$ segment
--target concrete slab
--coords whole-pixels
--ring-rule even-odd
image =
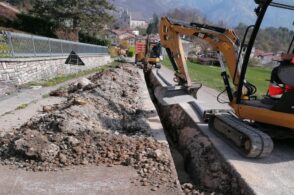
[[[135,169],[129,167],[117,166],[113,167],[97,166],[93,166],[77,167],[74,169],[55,172],[29,172],[21,170],[11,170],[6,167],[0,166],[0,171],[1,175],[0,180],[0,194],[11,195],[24,195],[28,194],[33,195],[74,195],[89,194],[118,195],[141,194],[149,195],[150,194],[177,194],[166,189],[160,189],[154,193],[147,188],[136,183],[138,176]]]
[[[206,123],[204,123],[199,114],[191,104],[179,101],[178,105],[187,113],[194,122],[200,131],[204,133],[211,141],[218,152],[247,185],[255,194],[260,194],[264,195],[271,194],[294,194],[294,171],[293,173],[294,165],[294,143],[290,141],[286,142],[280,142],[276,141],[274,142],[275,146],[273,153],[269,157],[262,159],[248,159],[241,156],[226,143],[212,132]],[[203,104],[208,105],[208,108],[217,107],[217,108],[228,109],[228,105],[224,105],[220,104],[215,100],[217,92],[215,90],[204,87],[199,93],[198,101],[208,102]],[[173,78],[173,73],[169,70],[163,68],[160,72],[168,82],[173,83],[172,76]],[[158,73],[153,72],[154,75]]]
[[[51,97],[49,98],[44,98],[37,101],[35,101],[27,105],[28,106],[24,109],[20,109],[11,111],[1,116],[0,117],[0,122],[1,126],[0,127],[0,136],[2,132],[3,133],[7,133],[13,129],[17,129],[18,128],[25,123],[31,118],[35,116],[35,115],[42,114],[41,112],[44,105],[52,105],[60,103],[65,100],[65,98],[59,97]]]

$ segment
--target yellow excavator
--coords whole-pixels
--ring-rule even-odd
[[[272,92],[273,87],[279,86],[282,92],[279,98],[270,97],[270,93],[262,99],[258,99],[255,95],[257,88],[245,79],[249,61],[255,41],[265,15],[270,6],[278,7],[283,9],[294,10],[294,2],[288,0],[288,4],[284,4],[282,0],[255,0],[258,6],[255,11],[257,15],[257,19],[255,24],[248,27],[241,43],[233,30],[197,23],[189,23],[172,19],[165,17],[162,18],[160,24],[160,37],[162,45],[166,50],[175,72],[176,81],[182,86],[189,88],[193,87],[189,74],[182,44],[182,35],[200,38],[208,43],[218,52],[218,56],[221,66],[221,76],[224,82],[226,92],[229,100],[229,104],[233,109],[234,112],[228,111],[223,111],[217,112],[209,117],[209,126],[218,134],[234,145],[234,148],[247,157],[252,158],[258,158],[267,156],[272,152],[274,145],[271,137],[275,134],[283,132],[286,137],[294,133],[294,55],[291,49],[293,46],[293,39],[290,45],[288,53],[283,55],[279,67],[275,68],[272,74],[271,85],[268,92]],[[278,81],[274,81],[273,77],[278,77]]]
[[[161,68],[161,59],[160,61],[161,54],[161,50],[162,50],[160,42],[158,40],[152,39],[148,36],[147,36],[146,40],[143,41],[145,42],[139,42],[141,41],[136,42],[136,51],[135,62],[137,65],[139,64],[143,65],[144,70],[146,70],[146,71],[154,66],[156,68]]]

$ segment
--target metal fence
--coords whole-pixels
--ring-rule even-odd
[[[83,43],[51,38],[44,37],[24,34],[11,32],[5,32],[0,34],[0,57],[39,57],[56,56],[69,55],[71,51],[73,51],[80,55],[108,54],[108,48],[104,46],[101,46]]]

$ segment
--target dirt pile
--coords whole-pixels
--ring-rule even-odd
[[[142,110],[142,102],[140,97],[139,74],[133,66],[127,64],[123,64],[113,69],[106,70],[51,93],[51,95],[65,96],[68,99],[64,103],[53,106],[44,106],[42,114],[30,120],[20,128],[9,134],[3,136],[0,140],[0,149],[1,163],[7,165],[28,170],[39,171],[51,171],[66,167],[71,167],[76,165],[101,164],[106,164],[110,167],[116,165],[131,166],[138,170],[138,173],[141,177],[141,185],[148,186],[152,186],[152,190],[157,190],[162,184],[172,188],[177,186],[176,178],[172,178],[171,163],[167,152],[168,148],[163,144],[158,142],[148,134],[149,127],[146,121],[146,117],[150,114]]]

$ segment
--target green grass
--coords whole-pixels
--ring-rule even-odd
[[[49,94],[45,94],[41,96],[43,97],[41,98],[45,99],[50,97],[50,95]]]
[[[47,87],[54,86],[58,85],[58,84],[66,82],[66,81],[81,77],[85,76],[98,72],[114,67],[118,65],[118,64],[119,63],[115,62],[110,63],[110,64],[99,67],[94,68],[87,70],[82,71],[77,73],[67,75],[63,75],[56,77],[52,79],[46,80],[33,81],[26,84],[22,85],[22,87],[37,86]]]
[[[19,105],[16,109],[16,110],[20,110],[24,109],[28,107],[28,104],[21,104],[23,105]]]
[[[224,90],[224,86],[223,81],[220,75],[221,72],[220,67],[201,65],[195,63],[189,62],[187,62],[188,67],[190,76],[193,81],[201,82],[204,85],[215,89],[219,91],[223,91]],[[249,67],[246,79],[257,87],[258,90],[256,95],[260,97],[261,96],[266,94],[269,82],[266,80],[270,80],[271,69],[259,67]],[[167,67],[171,69],[173,69],[171,64],[168,58],[163,59],[163,64]]]

